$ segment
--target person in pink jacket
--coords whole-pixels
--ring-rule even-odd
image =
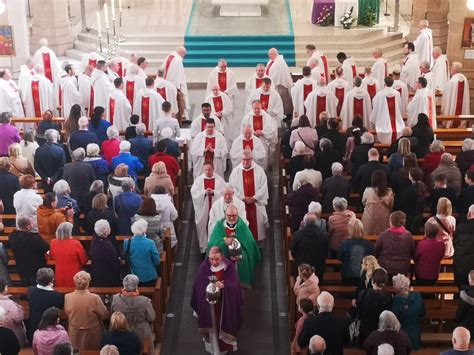
[[[296,297],[297,304],[299,304],[300,300],[304,298],[308,298],[312,301],[314,306],[316,305],[316,300],[320,293],[319,286],[319,279],[315,274],[313,268],[308,264],[303,263],[298,266],[298,275],[293,289]]]
[[[71,343],[67,332],[64,327],[58,324],[59,320],[60,310],[55,307],[50,307],[44,312],[38,328],[33,335],[33,350],[35,355],[48,355],[53,354],[56,345],[62,343]]]

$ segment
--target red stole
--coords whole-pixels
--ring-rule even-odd
[[[94,68],[96,68],[97,62],[97,60],[91,59],[89,57],[88,64]]]
[[[433,106],[434,108],[433,102],[433,98],[432,96],[428,96],[428,113],[429,123],[432,128],[433,128]]]
[[[133,108],[134,98],[134,90],[135,82],[133,81],[126,81],[126,96],[131,105],[132,109]]]
[[[256,131],[260,130],[261,132],[263,129],[263,117],[262,115],[258,116],[253,115],[253,130]]]
[[[464,90],[464,81],[458,81],[457,95],[456,102],[455,115],[461,115],[462,113],[463,102]]]
[[[94,110],[94,89],[92,85],[91,87],[90,97],[89,110],[89,114],[91,118]]]
[[[263,110],[267,111],[268,109],[270,96],[269,94],[265,94],[261,93],[260,95],[260,99],[262,106]]]
[[[371,99],[371,101],[376,94],[376,85],[375,83],[371,85],[367,85],[367,90]]]
[[[265,74],[268,76],[269,76],[269,73],[270,69],[274,63],[274,60],[272,60],[268,63]]]
[[[395,96],[390,96],[392,97],[386,97],[387,104],[388,108],[392,133],[391,142],[393,143],[397,138],[397,134],[396,119],[395,114],[396,116],[396,110],[395,103],[396,105]]]
[[[303,95],[304,101],[306,100],[307,96],[311,93],[313,89],[313,85],[311,84],[304,84],[303,87]]]
[[[46,53],[42,53],[42,56],[44,68],[44,74],[46,78],[47,78],[52,82],[53,82],[51,66],[50,54],[47,51]],[[39,117],[38,115],[37,117]]]
[[[338,99],[337,110],[337,116],[340,116],[340,114],[342,107],[344,99],[345,92],[344,88],[336,88],[335,91],[335,95]]]
[[[123,77],[124,76],[123,69],[123,63],[120,61],[118,64],[118,73],[119,77]]]
[[[326,96],[319,96],[318,94],[316,104],[316,122],[319,126],[320,121],[319,119],[320,113],[326,111]]]
[[[353,101],[353,116],[360,115],[362,118],[363,116],[363,99],[361,98],[354,98]]]
[[[402,93],[402,88],[400,87],[401,88],[397,88],[396,91],[398,91],[400,94],[401,97]]]
[[[114,120],[115,106],[115,99],[111,97],[109,99],[109,112],[110,122],[112,125]]]
[[[328,66],[327,59],[325,55],[321,55],[320,59],[322,60],[324,68],[324,71],[325,79],[328,80],[329,76],[328,70]]]
[[[204,189],[210,189],[215,190],[215,178],[204,178]],[[208,199],[208,209],[210,212],[212,205],[212,200],[213,196],[211,195],[207,195]]]
[[[261,86],[263,82],[263,78],[256,78],[256,83],[255,81],[256,85],[256,89],[257,89]]]
[[[247,197],[254,197],[255,195],[254,169],[252,168],[248,170],[242,169],[243,180],[244,196]],[[249,227],[255,240],[258,240],[258,231],[256,207],[255,203],[249,204],[245,203],[246,211],[246,216],[249,223]]]
[[[161,88],[157,88],[157,91],[160,96],[166,101],[167,101],[166,90],[166,86],[165,86]]]
[[[169,68],[171,63],[174,58],[174,55],[169,55],[166,62],[165,69],[165,73],[164,78],[166,81],[168,74]]]
[[[225,92],[227,89],[227,73],[225,72],[218,72],[218,84],[220,88],[221,91]]]
[[[32,95],[34,107],[35,117],[41,117],[41,109],[39,93],[39,81],[32,81],[31,84]]]
[[[142,123],[144,123],[148,131],[149,127],[150,107],[150,97],[148,97],[142,96],[141,109]]]
[[[205,148],[206,148],[210,145],[214,150],[215,148],[216,138],[214,137],[206,137],[205,140]],[[204,161],[207,162],[209,162],[207,161],[213,162],[214,158],[214,153],[209,151],[206,151],[204,158]]]
[[[221,96],[217,96],[212,98],[214,107],[214,111],[217,113],[218,112],[222,112],[223,110],[223,100]]]
[[[242,149],[244,150],[248,148],[246,147],[250,148],[251,151],[253,151],[253,139],[247,140],[243,139],[242,142]]]
[[[356,66],[355,65],[351,65],[353,79],[354,78],[357,76]]]

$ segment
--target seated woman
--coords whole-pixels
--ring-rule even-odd
[[[24,346],[26,342],[26,337],[25,328],[23,323],[24,319],[24,312],[22,307],[11,299],[8,295],[8,286],[6,280],[0,278],[0,307],[4,308],[5,314],[5,318],[3,322],[3,327],[8,328],[14,332],[20,345],[20,346]]]
[[[71,343],[67,332],[63,326],[59,324],[60,318],[60,309],[55,307],[51,307],[46,309],[42,317],[38,327],[34,334],[32,343],[33,349],[35,355],[49,355],[54,353],[54,348],[57,344],[66,343]]]
[[[123,282],[123,289],[121,293],[114,295],[112,299],[111,310],[114,312],[121,311],[126,317],[131,329],[139,338],[142,345],[147,341],[149,341],[151,346],[150,353],[153,353],[153,335],[150,323],[155,320],[155,311],[153,308],[150,298],[140,295],[138,290],[139,280],[138,276],[130,274],[124,277]]]
[[[103,219],[107,220],[110,226],[111,230],[111,235],[116,236],[117,230],[117,218],[115,214],[111,208],[107,205],[108,199],[107,194],[101,193],[92,198],[91,210],[87,214],[85,220],[85,231],[91,236],[94,232],[95,223],[99,220]]]
[[[89,259],[81,243],[77,240],[72,238],[72,233],[73,225],[68,222],[63,222],[58,227],[56,234],[56,239],[51,240],[50,249],[50,255],[51,259],[56,261],[56,287],[74,287],[74,283],[73,276],[77,273],[85,266]]]
[[[119,287],[121,283],[120,276],[120,267],[121,267],[119,251],[114,238],[112,240],[110,236],[111,230],[110,226],[107,220],[97,220],[94,229],[95,232],[92,239],[89,252],[91,260],[91,268],[92,282],[94,287]]]
[[[64,310],[67,317],[69,325],[68,332],[74,349],[83,350],[99,350],[104,326],[102,321],[108,318],[109,312],[98,295],[92,293],[88,290],[91,279],[90,274],[84,271],[80,271],[73,276],[75,291],[65,295],[65,301]]]
[[[100,154],[100,150],[99,145],[93,143],[87,144],[87,156],[83,161],[91,164],[94,170],[96,178],[100,180],[104,183],[104,186],[107,186],[107,178],[111,171],[110,165]]]
[[[102,347],[106,345],[115,345],[118,349],[120,354],[127,354],[129,355],[140,354],[141,350],[141,345],[140,340],[136,334],[132,331],[128,323],[126,316],[120,311],[116,311],[111,315],[110,324],[110,330],[102,335],[101,344]]]
[[[38,207],[37,214],[39,234],[47,241],[49,242],[55,237],[56,231],[59,225],[64,222],[68,222],[73,223],[74,212],[72,208],[57,208],[57,201],[56,196],[54,192],[49,192],[44,195],[43,204]]]
[[[158,162],[153,165],[150,176],[145,178],[144,189],[144,195],[150,196],[155,190],[156,186],[163,186],[171,197],[174,193],[174,188],[173,183],[170,177],[167,173],[166,165],[162,162]]]
[[[27,174],[35,176],[35,171],[31,163],[27,157],[22,156],[22,151],[21,147],[19,143],[14,143],[8,147],[9,156],[11,164],[10,172],[18,176],[27,175]]]
[[[144,197],[141,204],[137,214],[131,218],[131,222],[133,223],[141,219],[145,220],[148,224],[146,233],[146,237],[154,241],[159,252],[161,252],[163,248],[162,238],[164,237],[164,233],[163,224],[161,220],[161,217],[157,211],[156,203],[154,199],[150,197]]]
[[[437,214],[429,218],[428,221],[429,222],[437,224],[439,228],[438,231],[437,240],[442,240],[445,244],[445,258],[451,258],[454,254],[453,239],[453,235],[455,231],[456,227],[456,219],[452,215],[452,205],[449,199],[445,197],[443,197],[438,200],[437,209]]]
[[[293,290],[295,294],[297,303],[304,298],[310,299],[313,303],[313,307],[317,306],[316,305],[316,300],[320,293],[319,286],[319,280],[315,273],[313,268],[311,265],[303,263],[298,266],[298,274]]]
[[[175,206],[174,206],[172,198],[168,195],[163,186],[156,186],[154,193],[150,196],[155,200],[157,211],[161,217],[161,221],[163,225],[163,228],[170,228],[171,232],[171,243],[172,247],[176,247],[177,241],[176,234],[173,221],[174,222],[178,216],[178,213]]]

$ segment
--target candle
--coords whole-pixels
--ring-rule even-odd
[[[122,0],[118,0],[119,2],[119,11],[122,12]]]
[[[101,36],[101,28],[100,13],[101,12],[97,11],[97,29],[99,37]]]
[[[112,19],[114,22],[115,18],[115,1],[113,0],[111,0],[111,9]]]
[[[107,30],[109,27],[108,18],[108,14],[107,3],[104,3],[104,10],[105,22],[105,26]]]

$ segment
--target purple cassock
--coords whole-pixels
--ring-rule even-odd
[[[331,11],[334,15],[335,4],[335,0],[313,0],[312,19],[312,23],[315,24],[317,23],[317,19],[319,18],[324,6],[329,7],[331,7]]]
[[[231,350],[233,344],[236,344],[236,336],[242,324],[242,312],[243,300],[240,282],[234,264],[229,260],[223,257],[223,263],[225,263],[225,269],[217,272],[211,271],[211,265],[208,259],[203,262],[198,271],[194,285],[190,304],[192,308],[198,315],[198,326],[200,331],[205,332],[211,331],[213,327],[212,322],[212,315],[213,313],[218,321],[216,323],[218,332],[219,344],[221,350]],[[224,282],[224,287],[221,291],[220,301],[213,305],[209,304],[206,298],[206,287],[209,285],[209,276],[216,276],[218,280]],[[214,312],[211,312],[211,307],[214,307]]]

